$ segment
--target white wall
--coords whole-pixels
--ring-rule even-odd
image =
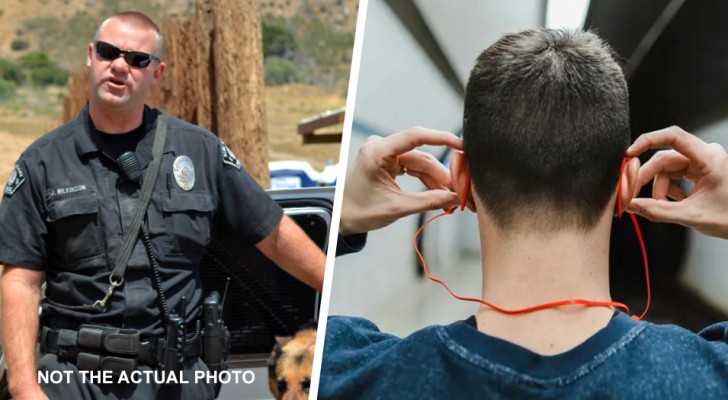
[[[454,129],[459,126],[462,113],[460,99],[453,93],[407,30],[402,27],[387,5],[381,0],[369,1],[367,19],[362,52],[356,102],[355,119],[359,122],[367,124],[384,133],[393,133],[413,125],[419,125],[442,129]],[[357,147],[352,143],[350,153],[355,152]]]
[[[495,0],[453,0],[449,1],[435,0],[415,0],[424,18],[432,30],[444,52],[450,60],[461,81],[465,84],[476,59],[481,52],[505,33],[514,33],[540,25],[539,19],[545,7],[544,1],[532,0],[505,1]]]

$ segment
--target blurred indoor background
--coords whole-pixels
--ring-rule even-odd
[[[728,2],[716,0],[524,0],[513,2],[494,1],[369,0],[368,5],[349,159],[353,158],[366,137],[374,134],[384,136],[417,125],[460,133],[464,87],[476,56],[503,34],[540,26],[592,28],[619,53],[629,84],[633,139],[641,133],[676,124],[705,140],[728,145],[728,51],[724,38],[728,36]],[[441,287],[424,278],[411,242],[416,229],[423,222],[423,216],[413,216],[370,234],[364,251],[336,259],[329,313],[372,318],[384,330],[404,336],[428,324],[444,324],[467,317],[477,310],[476,305],[455,300]],[[648,320],[661,323],[676,323],[696,331],[728,316],[728,242],[689,232],[678,225],[654,224],[640,218],[648,249],[653,287],[653,300]],[[445,280],[458,294],[479,297],[481,288],[477,225],[473,214],[458,213],[435,222],[424,231],[423,248],[432,274]],[[614,223],[611,251],[611,283],[614,300],[625,302],[635,313],[643,310],[646,298],[642,258],[632,225],[626,217]],[[409,191],[424,189],[417,179],[405,177],[397,181]],[[446,163],[448,156],[441,147],[427,149]],[[649,195],[651,188],[646,188],[642,195]]]

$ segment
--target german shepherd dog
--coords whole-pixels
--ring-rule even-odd
[[[269,388],[276,400],[300,400],[309,398],[309,393],[316,338],[316,322],[311,322],[300,328],[293,336],[285,337],[276,337],[276,343],[268,360],[269,382]]]

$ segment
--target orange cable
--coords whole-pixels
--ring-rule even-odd
[[[508,315],[529,313],[546,309],[560,307],[568,305],[583,305],[589,307],[614,307],[624,309],[628,314],[632,313],[624,303],[609,301],[594,301],[582,299],[568,299],[552,302],[545,303],[529,307],[517,309],[506,309],[479,298],[460,296],[453,292],[445,282],[440,279],[430,275],[425,258],[420,251],[417,242],[417,240],[424,228],[431,222],[443,216],[453,214],[457,207],[452,207],[442,213],[434,216],[426,221],[417,231],[414,237],[414,248],[422,264],[425,276],[430,280],[441,285],[455,298],[460,300],[479,303],[489,307],[494,310]],[[635,215],[630,213],[630,215],[641,248],[645,270],[647,293],[647,301],[646,306],[643,312],[640,316],[631,316],[637,320],[642,320],[648,312],[651,302],[651,290],[647,255],[645,243]],[[621,217],[624,210],[622,206],[621,191],[621,178],[626,164],[629,159],[625,157],[622,162],[620,170],[620,180],[617,191],[617,215]],[[460,208],[463,209],[464,201]],[[467,198],[467,194],[463,197]]]

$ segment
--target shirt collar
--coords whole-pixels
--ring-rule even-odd
[[[75,145],[78,156],[82,157],[90,153],[101,151],[97,144],[93,141],[89,124],[89,117],[88,102],[81,111],[75,121],[76,128],[74,131]]]
[[[155,135],[157,116],[162,112],[156,109],[152,109],[145,105],[144,110],[143,123],[145,132],[147,132],[138,144],[136,154],[141,167],[144,168],[152,160],[152,147]],[[89,106],[88,102],[81,111],[75,122],[76,126],[75,135],[75,145],[79,158],[91,153],[101,152],[99,145],[94,141],[89,124]],[[168,134],[163,153],[174,152],[173,142],[169,136],[169,124],[168,127]]]
[[[495,363],[517,373],[541,379],[550,379],[571,374],[588,364],[600,362],[631,342],[645,328],[646,324],[638,322],[621,312],[616,312],[608,325],[579,345],[565,353],[549,356],[543,356],[508,341],[491,336],[478,331],[474,319],[457,322],[442,328],[446,334],[444,338],[446,346],[460,355],[465,355],[469,361],[482,367],[491,366]]]

